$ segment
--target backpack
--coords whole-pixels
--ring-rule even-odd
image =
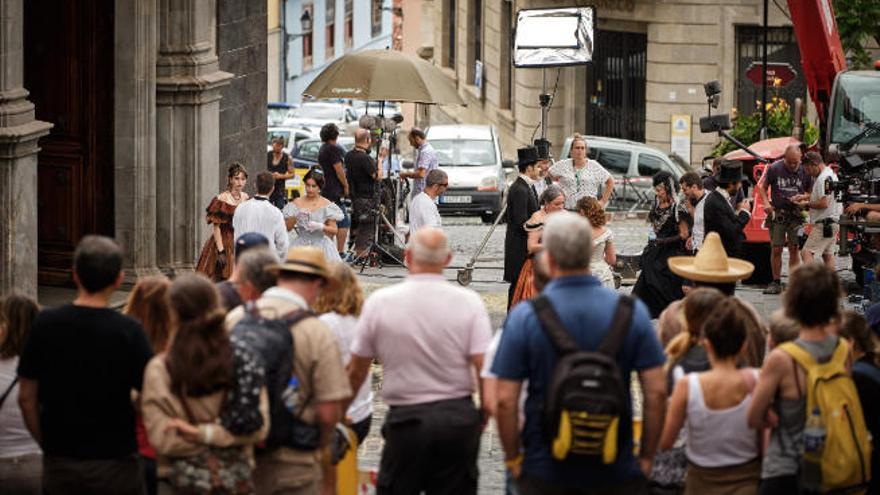
[[[265,442],[266,448],[287,447],[303,450],[314,450],[318,447],[320,434],[318,427],[304,422],[300,417],[302,410],[308,401],[302,401],[303,406],[293,414],[286,408],[282,396],[293,373],[294,341],[290,328],[305,319],[315,315],[306,309],[297,309],[279,318],[271,319],[262,317],[253,301],[245,305],[245,315],[231,330],[232,336],[246,344],[257,357],[265,371],[265,382],[269,398],[270,430]]]
[[[628,383],[622,376],[616,361],[618,351],[629,329],[634,303],[630,296],[621,296],[610,329],[596,352],[583,351],[566,330],[547,296],[540,296],[531,302],[544,332],[556,348],[559,358],[546,392],[542,416],[544,434],[551,443],[551,453],[556,460],[569,460],[608,465],[616,461],[618,454],[618,437],[620,421],[625,419],[630,409],[626,394]]]
[[[846,362],[849,356],[849,345],[840,338],[836,348],[829,362],[818,363],[809,351],[793,342],[783,344],[779,347],[794,359],[807,373],[806,412],[808,418],[814,408],[818,408],[826,433],[824,445],[821,455],[821,476],[823,492],[828,491],[848,492],[852,490],[863,493],[871,477],[870,466],[871,444],[861,405],[854,382],[846,368]]]

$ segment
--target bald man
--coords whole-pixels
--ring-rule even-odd
[[[369,131],[365,129],[358,129],[355,133],[355,147],[345,155],[345,162],[353,209],[352,222],[352,230],[356,255],[360,257],[366,253],[372,240],[377,219],[376,209],[378,204],[376,185],[382,176],[382,171],[377,165],[375,160],[370,156],[371,136]]]
[[[350,382],[359,388],[369,374],[370,365],[374,358],[382,362],[384,371],[381,395],[390,408],[383,430],[385,442],[379,470],[381,493],[400,494],[428,493],[458,495],[477,495],[477,459],[481,429],[486,417],[474,404],[475,376],[479,375],[491,334],[490,320],[481,298],[473,291],[448,282],[442,274],[452,257],[447,238],[441,229],[426,227],[411,235],[405,254],[409,275],[405,281],[376,291],[366,300],[356,328],[351,350],[352,358],[348,367]]]
[[[761,198],[764,209],[767,214],[767,224],[769,229],[772,250],[771,257],[772,283],[765,289],[764,294],[778,294],[782,293],[781,274],[783,248],[787,246],[789,251],[789,274],[796,268],[799,262],[799,249],[798,236],[804,222],[804,218],[801,207],[790,199],[799,196],[810,190],[811,181],[801,162],[802,155],[800,145],[792,144],[787,147],[783,158],[770,165],[758,185],[757,190]],[[768,199],[768,188],[771,194]]]

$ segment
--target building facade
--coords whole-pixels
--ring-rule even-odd
[[[282,44],[278,50],[280,58],[276,59],[282,78],[278,101],[298,103],[302,101],[302,93],[320,72],[336,59],[349,52],[370,49],[386,49],[392,46],[392,0],[279,0],[282,36],[276,39]],[[303,32],[301,18],[307,11],[312,24],[310,31]]]
[[[164,273],[172,275],[192,269],[209,229],[205,222],[205,206],[225,184],[225,169],[231,159],[255,160],[247,142],[258,138],[260,156],[265,160],[266,4],[226,0],[97,0],[90,2],[52,2],[48,0],[0,0],[0,199],[0,295],[14,290],[34,296],[39,284],[69,285],[73,249],[84,235],[95,233],[114,237],[123,248],[126,280],[131,282],[141,275]],[[233,151],[220,152],[227,140],[240,141]]]
[[[741,114],[755,110],[755,99],[760,99],[760,90],[744,76],[749,64],[760,59],[762,0],[706,0],[698,2],[683,0],[598,0],[590,2],[569,2],[538,0],[497,1],[477,0],[433,0],[433,15],[421,17],[432,24],[433,35],[432,58],[457,85],[468,106],[441,108],[458,122],[495,124],[501,134],[505,156],[514,157],[516,148],[533,140],[542,116],[538,98],[546,79],[547,92],[555,95],[549,115],[548,138],[557,154],[565,138],[575,132],[641,141],[670,152],[673,115],[687,115],[691,117],[690,162],[696,164],[711,151],[718,138],[712,134],[700,134],[698,120],[708,111],[703,83],[717,78],[724,88],[718,113],[737,107]],[[594,59],[590,65],[557,69],[515,69],[511,62],[512,34],[519,9],[565,6],[574,4],[596,5],[597,15]],[[771,2],[769,61],[790,63],[799,76],[778,94],[791,100],[795,96],[806,97],[798,49],[783,1],[777,6]],[[479,84],[475,77],[482,74]]]

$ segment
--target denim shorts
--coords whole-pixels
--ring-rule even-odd
[[[343,219],[337,222],[337,228],[347,229],[351,227],[351,219],[348,210],[341,200],[334,203],[341,209],[344,216]]]

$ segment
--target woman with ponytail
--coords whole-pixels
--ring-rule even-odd
[[[229,337],[225,324],[225,318],[215,286],[202,275],[185,275],[176,279],[169,288],[168,297],[175,326],[174,336],[166,352],[158,355],[149,363],[145,372],[142,402],[144,421],[150,441],[159,456],[167,458],[171,466],[163,471],[177,492],[192,493],[253,493],[251,446],[265,438],[269,428],[267,392],[262,385],[262,374],[245,348]],[[258,426],[245,432],[232,424],[241,425],[228,417],[229,413],[248,414],[240,409],[249,402],[258,420]],[[258,396],[248,399],[246,389],[259,390]],[[243,381],[252,384],[259,381],[259,387],[241,385]]]

